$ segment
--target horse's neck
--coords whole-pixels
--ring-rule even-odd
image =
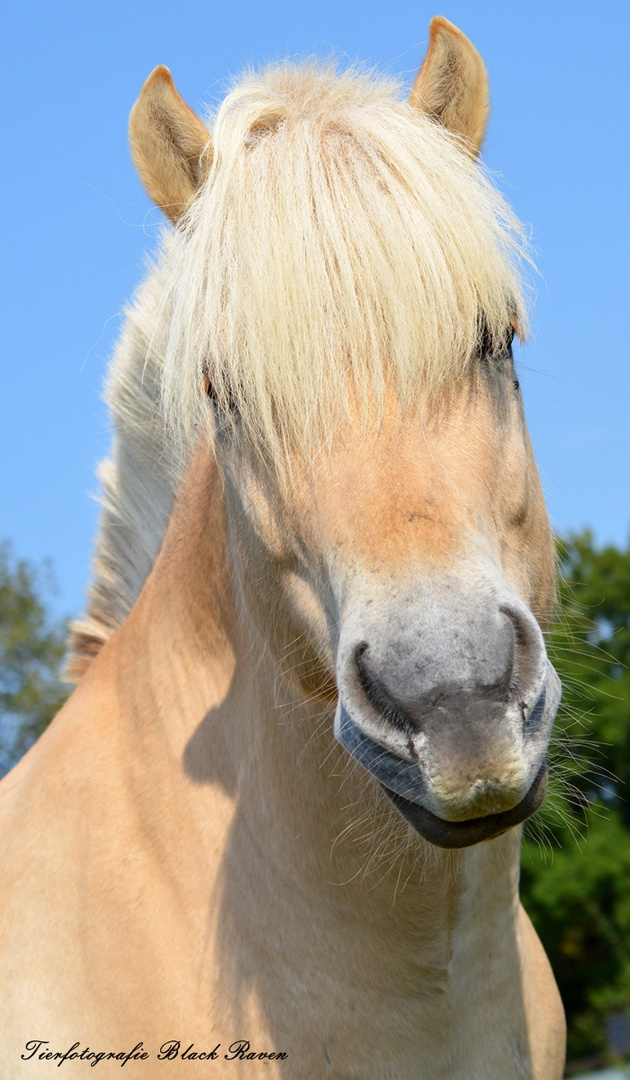
[[[518,849],[514,834],[466,853],[449,853],[431,847],[413,835],[367,774],[333,741],[331,705],[300,699],[281,678],[245,615],[237,610],[231,579],[221,475],[208,454],[200,453],[188,475],[158,562],[135,609],[114,642],[126,692],[124,725],[132,743],[126,760],[142,762],[135,771],[139,793],[152,790],[153,805],[164,806],[163,818],[153,812],[151,824],[161,848],[167,831],[177,847],[187,829],[194,828],[196,887],[217,892],[216,867],[220,864],[222,896],[238,895],[238,902],[228,918],[242,920],[236,933],[253,941],[260,929],[259,911],[271,914],[292,950],[308,922],[324,942],[333,923],[335,936],[344,920],[364,964],[371,949],[375,960],[399,972],[410,961],[432,971],[438,982],[449,966],[457,932],[470,942],[479,905],[484,905],[485,916],[514,920]],[[375,956],[386,942],[387,958]]]

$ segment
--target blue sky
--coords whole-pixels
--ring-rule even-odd
[[[167,63],[183,96],[195,109],[220,100],[229,78],[245,66],[280,57],[330,54],[366,61],[412,82],[424,54],[430,17],[439,12],[461,27],[476,44],[489,69],[493,108],[484,157],[519,216],[531,226],[539,270],[533,341],[517,356],[530,426],[553,523],[560,532],[591,525],[599,542],[626,543],[630,527],[630,429],[628,413],[630,383],[625,315],[629,291],[628,130],[630,66],[627,61],[630,4],[606,0],[577,3],[450,0],[437,9],[420,0],[287,2],[119,0],[90,5],[59,0],[54,4],[26,1],[6,8],[2,34],[3,238],[0,424],[0,535],[12,539],[16,553],[35,559],[51,556],[60,589],[53,606],[60,614],[80,611],[97,515],[95,465],[108,448],[108,426],[99,391],[125,303],[142,277],[143,252],[154,249],[161,217],[150,205],[133,172],[127,148],[127,115],[142,83],[157,63]]]

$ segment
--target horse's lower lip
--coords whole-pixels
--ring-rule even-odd
[[[512,809],[499,813],[457,822],[451,822],[440,818],[419,804],[410,801],[381,784],[382,788],[405,819],[427,840],[433,844],[445,848],[462,848],[493,838],[524,821],[538,809],[544,799],[547,788],[547,768],[543,764],[525,797]]]

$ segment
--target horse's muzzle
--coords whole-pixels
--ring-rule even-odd
[[[544,763],[525,797],[513,808],[504,812],[471,819],[466,821],[451,822],[440,818],[419,804],[414,803],[381,784],[383,790],[401,814],[423,838],[437,846],[445,848],[460,848],[471,846],[484,840],[492,839],[527,819],[538,809],[544,800],[547,788],[547,769]]]

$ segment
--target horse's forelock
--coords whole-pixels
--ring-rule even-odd
[[[180,431],[197,431],[202,370],[207,373],[217,398],[234,402],[252,437],[276,457],[290,444],[311,452],[348,413],[348,379],[355,399],[371,410],[382,406],[385,385],[394,382],[403,403],[416,404],[466,367],[477,348],[480,318],[499,339],[516,313],[520,324],[526,323],[519,269],[524,247],[520,225],[487,177],[444,129],[400,100],[397,85],[351,70],[335,78],[330,68],[283,66],[247,77],[227,97],[215,120],[213,169],[190,213],[187,237],[173,266],[163,378],[165,413]]]

